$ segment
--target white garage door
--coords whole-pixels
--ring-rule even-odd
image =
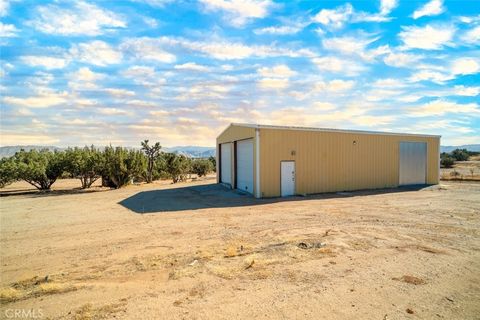
[[[399,185],[405,185],[426,184],[426,166],[427,148],[427,144],[422,142],[400,142],[399,177]]]
[[[222,183],[226,183],[231,185],[232,181],[231,154],[231,143],[224,143],[226,144],[221,144],[220,148],[221,152],[221,161],[220,165],[221,165],[220,169],[221,173],[221,181]]]
[[[236,151],[237,162],[236,166],[237,172],[237,189],[248,192],[253,194],[253,139],[237,141],[237,153]]]

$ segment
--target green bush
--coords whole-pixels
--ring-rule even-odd
[[[191,172],[198,175],[200,177],[205,176],[214,169],[213,168],[212,162],[206,159],[195,159],[193,160],[192,161],[191,168]]]
[[[12,158],[2,158],[0,161],[0,188],[2,188],[9,184],[10,184],[15,181],[18,180],[15,163],[14,162]]]
[[[215,172],[216,172],[216,157],[212,156],[211,156],[207,159],[211,162],[212,166],[212,171]]]
[[[455,161],[455,159],[449,156],[445,156],[443,157],[442,157],[440,162],[441,166],[441,167],[446,168],[451,168],[453,165]]]
[[[90,188],[93,183],[100,178],[102,173],[104,170],[105,163],[103,153],[91,146],[92,147],[76,148],[70,148],[65,151],[66,169],[72,176],[72,177],[80,179],[82,189]]]
[[[165,169],[169,176],[173,181],[174,184],[180,181],[185,181],[188,173],[190,172],[191,160],[183,155],[179,155],[172,153],[164,153],[165,165]]]
[[[456,149],[451,152],[451,157],[455,159],[457,161],[467,161],[470,155],[467,149]]]
[[[65,169],[65,152],[51,152],[47,150],[38,151],[34,150],[27,151],[22,150],[14,154],[13,159],[17,177],[27,182],[40,190],[49,190],[55,181],[61,176]]]
[[[109,146],[105,148],[104,154],[105,160],[104,176],[110,181],[115,188],[120,188],[130,183],[132,180],[141,178],[145,175],[147,164],[147,160],[145,156],[141,151],[129,150],[125,148]]]

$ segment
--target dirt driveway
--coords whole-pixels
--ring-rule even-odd
[[[406,189],[321,195],[317,196],[259,200],[224,189],[206,181],[173,185],[164,182],[151,185],[131,186],[124,189],[86,193],[59,191],[46,194],[25,194],[0,198],[1,318],[8,318],[14,310],[30,310],[45,319],[309,319],[478,319],[480,306],[480,183],[456,183],[416,190]],[[77,181],[58,181],[57,189],[70,189]],[[9,189],[23,187],[16,184]]]

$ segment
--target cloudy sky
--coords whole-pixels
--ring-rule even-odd
[[[262,0],[140,0],[62,1],[0,0],[0,34],[1,56],[0,80],[1,124],[1,145],[35,144],[64,146],[89,144],[138,146],[142,139],[160,141],[164,146],[185,145],[214,146],[216,136],[231,122],[237,122],[441,134],[443,145],[480,143],[480,6],[477,1],[407,0],[336,1],[330,0],[286,1]]]

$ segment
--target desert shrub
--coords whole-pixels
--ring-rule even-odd
[[[190,159],[183,155],[179,155],[172,153],[164,153],[165,165],[165,169],[169,176],[173,181],[173,183],[177,183],[179,181],[185,181],[188,173],[190,170]]]
[[[152,175],[153,180],[164,179],[169,179],[170,175],[167,171],[166,155],[167,154],[162,152],[156,160],[155,159],[154,167]]]
[[[142,150],[145,154],[147,158],[147,167],[146,172],[145,179],[147,183],[151,183],[154,179],[155,171],[155,166],[157,162],[157,159],[160,158],[161,153],[161,146],[159,142],[155,143],[153,146],[149,146],[148,142],[150,141],[148,140],[143,140],[145,141],[141,142]]]
[[[451,173],[450,171],[450,175],[453,177],[457,177],[460,176],[460,173],[455,170],[454,169]]]
[[[451,152],[451,157],[455,159],[457,161],[467,161],[470,155],[467,149],[456,149]]]
[[[216,172],[216,157],[212,156],[211,156],[207,159],[211,162],[212,166],[212,171],[215,172]]]
[[[129,150],[125,148],[109,146],[105,148],[104,154],[105,160],[104,176],[113,187],[118,188],[122,187],[130,183],[132,180],[140,178],[145,175],[147,160],[143,153],[141,151]]]
[[[65,152],[51,152],[47,150],[43,150],[39,151],[35,150],[26,151],[22,150],[13,155],[13,159],[17,177],[25,181],[40,190],[49,190],[55,181],[61,176],[65,169]]]
[[[2,158],[0,161],[0,188],[2,188],[11,183],[17,180],[18,180],[15,164],[12,158]]]
[[[93,183],[100,178],[103,171],[105,163],[103,153],[91,146],[92,147],[76,148],[70,148],[65,151],[66,169],[71,175],[72,177],[80,179],[82,187],[81,189],[90,188]]]
[[[193,159],[191,165],[191,172],[198,175],[200,177],[205,176],[210,172],[213,170],[213,166],[211,162],[207,159]]]
[[[442,157],[440,162],[441,166],[441,167],[446,168],[451,168],[453,165],[455,161],[455,159],[449,156],[445,156],[443,157]]]

